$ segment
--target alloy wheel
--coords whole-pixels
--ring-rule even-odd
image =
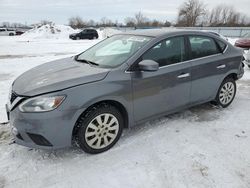
[[[119,122],[117,118],[113,115],[109,113],[104,113],[95,117],[87,126],[85,133],[85,140],[89,147],[93,148],[94,149],[101,149],[108,146],[114,141],[118,134],[119,130]]]
[[[219,95],[219,99],[221,103],[221,104],[226,105],[228,104],[233,100],[235,92],[235,85],[231,82],[226,82],[221,88]]]

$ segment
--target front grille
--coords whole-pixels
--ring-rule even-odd
[[[13,103],[18,96],[17,94],[12,91],[10,99],[11,105]]]

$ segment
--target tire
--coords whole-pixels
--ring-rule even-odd
[[[234,79],[232,78],[226,78],[222,83],[219,89],[215,100],[217,104],[224,108],[228,107],[233,101],[234,100],[237,88],[236,87],[236,83]]]
[[[250,65],[247,66],[250,68]]]
[[[14,34],[13,33],[9,33],[9,36],[14,36]]]
[[[101,104],[92,108],[84,114],[80,116],[76,124],[77,130],[75,138],[76,144],[84,151],[88,153],[95,154],[100,153],[106,151],[112,147],[119,139],[122,133],[124,125],[124,120],[120,112],[115,107],[108,104]]]
[[[76,40],[80,40],[80,37],[76,37]]]
[[[97,39],[96,35],[95,37],[94,35],[93,39]]]

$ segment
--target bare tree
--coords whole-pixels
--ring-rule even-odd
[[[104,17],[102,18],[101,19],[99,25],[103,27],[106,27],[115,26],[115,24],[112,20],[105,17]]]
[[[127,27],[135,27],[136,23],[136,20],[134,18],[130,17],[126,17],[124,20],[125,23]]]
[[[139,12],[135,14],[135,19],[137,27],[138,26],[144,26],[145,24],[148,20],[149,19],[140,12]]]
[[[170,21],[166,20],[164,24],[165,27],[170,27],[172,24]]]
[[[179,9],[177,24],[177,25],[182,26],[195,26],[200,23],[201,23],[202,19],[203,16],[206,15],[206,11],[205,6],[203,3],[198,0],[189,0],[185,2],[184,2]]]
[[[232,6],[220,5],[211,10],[209,18],[209,25],[212,26],[243,26],[248,24],[249,23],[249,19],[243,14],[236,11]]]
[[[91,19],[92,20],[87,21],[87,26],[93,27],[96,26],[96,22],[95,21]]]
[[[155,19],[151,21],[149,21],[149,25],[154,27],[158,27],[163,25],[161,22]]]
[[[41,20],[40,23],[40,25],[50,25],[54,22],[47,20]]]
[[[8,22],[4,22],[3,21],[2,26],[7,28],[10,27],[10,23]]]
[[[77,16],[75,17],[71,17],[69,20],[69,24],[72,28],[76,29],[77,28],[82,28],[87,26],[86,22],[83,21],[81,17]]]

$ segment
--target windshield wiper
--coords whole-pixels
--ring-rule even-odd
[[[85,59],[78,59],[78,55],[77,57],[76,55],[74,59],[79,62],[88,63],[86,64],[92,65],[99,66],[99,64]]]

